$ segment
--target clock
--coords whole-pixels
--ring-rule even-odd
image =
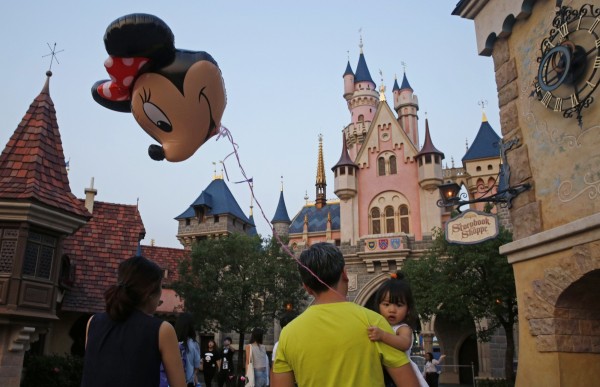
[[[562,112],[564,118],[576,117],[581,128],[583,109],[588,108],[594,101],[593,95],[600,82],[600,9],[590,4],[585,4],[578,10],[564,5],[558,9],[552,23],[552,27],[547,36],[541,41],[541,57],[538,57],[538,72],[534,84],[536,96],[544,107],[557,112]]]

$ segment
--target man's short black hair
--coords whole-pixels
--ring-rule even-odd
[[[321,242],[313,245],[302,252],[299,258],[300,264],[298,266],[302,281],[309,288],[318,293],[325,291],[329,288],[334,286],[339,280],[345,264],[343,255],[337,247],[329,243]]]

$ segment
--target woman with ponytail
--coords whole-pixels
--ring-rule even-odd
[[[176,333],[172,325],[153,316],[159,304],[162,291],[162,271],[157,264],[141,256],[136,256],[123,261],[119,266],[117,283],[109,288],[105,293],[106,311],[92,316],[88,321],[86,333],[86,349],[82,382],[81,387],[111,386],[144,387],[158,387],[160,378],[159,372],[162,361],[171,387],[186,387],[185,378]]]

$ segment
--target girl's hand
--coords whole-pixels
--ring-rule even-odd
[[[368,330],[368,336],[371,341],[381,341],[385,332],[384,332],[379,328],[375,326],[371,326],[367,328]]]

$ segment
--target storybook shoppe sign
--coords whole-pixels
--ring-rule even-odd
[[[499,233],[498,221],[495,215],[472,210],[467,210],[457,217],[452,219],[446,223],[445,231],[446,239],[449,243],[462,244],[477,244],[495,238]]]

